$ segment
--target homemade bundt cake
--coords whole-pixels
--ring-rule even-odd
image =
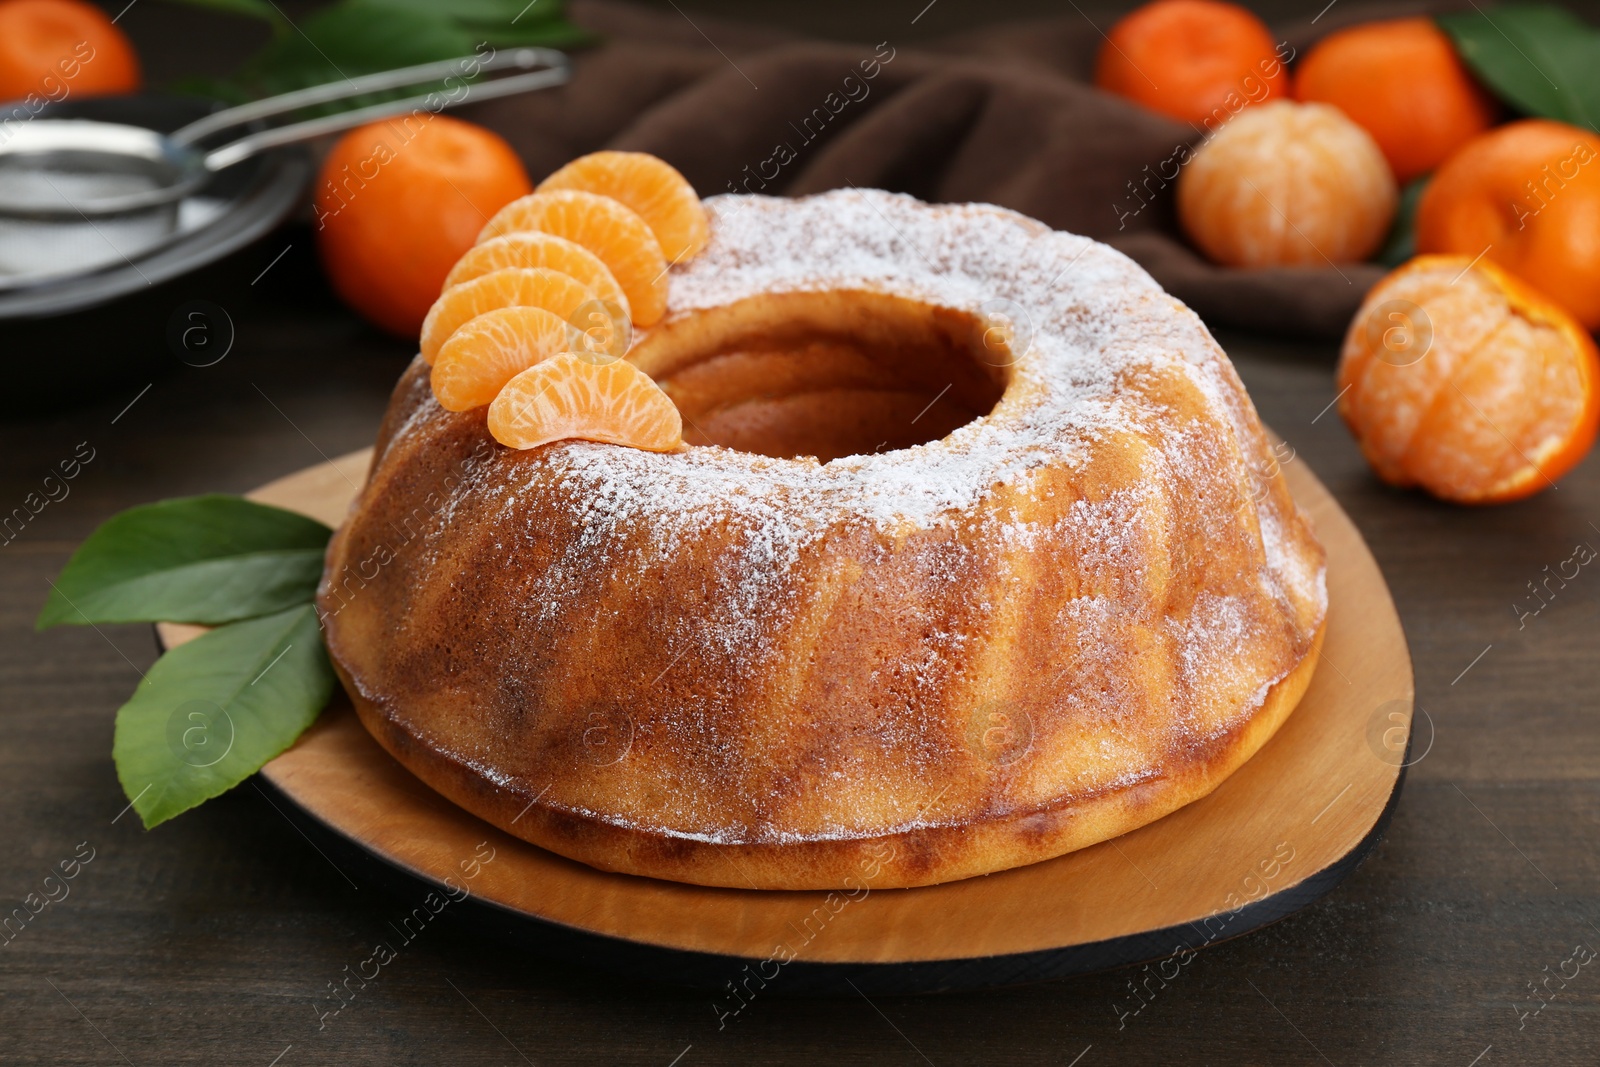
[[[628,354],[678,405],[688,446],[671,453],[571,440],[515,452],[490,439],[483,408],[450,413],[435,402],[420,358],[400,381],[381,431],[368,481],[331,546],[320,599],[331,656],[367,728],[398,760],[447,797],[513,835],[602,869],[712,885],[786,889],[929,884],[1044,860],[1139,827],[1209,792],[1271,737],[1309,684],[1326,609],[1322,550],[1289,495],[1243,385],[1198,318],[1117,251],[989,205],[926,205],[906,196],[854,189],[794,200],[722,195],[706,202],[712,226],[704,253],[672,271],[667,313]]]

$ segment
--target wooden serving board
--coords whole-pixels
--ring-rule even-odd
[[[442,798],[400,766],[367,735],[342,693],[299,742],[264,768],[260,775],[325,832],[325,840],[341,854],[403,881],[462,884],[462,868],[486,841],[495,854],[470,881],[469,910],[503,937],[520,937],[634,974],[716,988],[757,972],[787,991],[846,990],[845,977],[865,991],[908,991],[1014,983],[1080,973],[1200,948],[1284,917],[1329,891],[1375,843],[1399,794],[1409,743],[1413,677],[1405,638],[1380,571],[1352,523],[1302,460],[1283,469],[1327,550],[1329,613],[1320,664],[1303,700],[1269,744],[1209,796],[1126,835],[1044,863],[933,887],[840,894],[711,888],[601,872],[511,837]],[[364,479],[370,452],[364,450],[275,481],[251,496],[337,525]],[[192,637],[193,627],[162,626],[168,645]]]

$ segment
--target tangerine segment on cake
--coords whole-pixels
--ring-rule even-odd
[[[1309,684],[1327,608],[1322,550],[1290,496],[1243,385],[1200,321],[1119,252],[989,205],[936,205],[875,191],[842,191],[796,200],[728,196],[708,200],[712,235],[702,255],[674,271],[668,315],[635,344],[628,361],[680,400],[686,430],[756,402],[770,407],[734,448],[706,443],[664,453],[570,440],[518,452],[493,445],[482,412],[448,413],[430,395],[427,365],[415,362],[395,391],[366,488],[331,544],[320,600],[332,659],[367,728],[398,760],[447,797],[515,836],[605,870],[735,888],[807,889],[859,886],[869,856],[876,888],[930,884],[1036,862],[1122,834],[1206,794],[1268,741]],[[789,452],[820,408],[802,398],[834,392],[859,414],[810,437],[816,456]],[[930,395],[973,418],[954,428],[907,416],[881,393]],[[1005,302],[1020,349],[1001,356],[985,344],[996,300]],[[764,378],[751,360],[828,351],[810,380],[799,360]],[[875,426],[903,447],[855,448],[862,427]]]
[[[530,367],[507,382],[490,405],[487,418],[489,431],[498,442],[514,449],[528,449],[567,439],[579,439],[659,452],[673,451],[682,445],[682,424],[678,410],[648,376],[623,359],[601,362],[565,351]]]
[[[619,200],[641,216],[654,232],[668,261],[675,264],[697,255],[710,237],[706,211],[692,186],[676,169],[655,156],[636,152],[602,151],[583,156],[557,170],[538,185],[536,193],[560,189],[580,189]]]
[[[569,275],[594,291],[601,301],[617,305],[625,318],[631,315],[626,296],[605,263],[586,248],[564,238],[542,232],[519,232],[490,240],[474,246],[457,261],[444,282],[440,292],[494,271],[509,268],[547,268]]]
[[[478,243],[528,230],[553,234],[585,247],[603,261],[627,296],[635,324],[649,327],[661,317],[666,305],[669,266],[659,243],[645,220],[620,201],[583,190],[558,189],[526,196],[510,202],[492,217],[479,234]]]
[[[494,271],[445,290],[427,313],[420,335],[420,357],[432,365],[447,341],[462,327],[478,316],[505,307],[536,307],[545,309],[564,321],[573,322],[579,318],[579,309],[599,301],[596,292],[569,275],[544,267],[530,268],[508,268]]]
[[[574,326],[542,307],[503,307],[472,318],[453,333],[440,349],[429,378],[436,400],[449,411],[464,411],[490,404],[514,377],[540,362],[579,347],[579,332]]]

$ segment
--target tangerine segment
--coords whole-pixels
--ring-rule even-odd
[[[565,189],[583,190],[616,199],[638,213],[648,224],[669,261],[675,264],[699,254],[710,236],[706,211],[692,185],[673,166],[652,155],[637,152],[599,151],[576,159],[553,173],[537,186],[537,192]]]
[[[565,321],[570,321],[579,308],[596,298],[594,291],[564,272],[542,268],[508,268],[491,272],[448,289],[440,295],[428,312],[421,329],[420,351],[426,363],[433,364],[443,346],[455,332],[472,319],[499,308],[523,306],[544,308]]]
[[[552,234],[536,232],[522,232],[495,238],[472,247],[458,260],[446,278],[441,291],[497,270],[515,267],[531,268],[544,267],[570,275],[593,290],[603,302],[616,304],[632,317],[624,293],[609,269],[594,253],[574,242]]]
[[[644,220],[629,207],[612,198],[580,190],[563,189],[531,194],[509,203],[496,214],[479,234],[479,243],[511,233],[536,231],[554,234],[586,247],[604,262],[626,294],[635,324],[648,327],[660,319],[665,310],[667,295],[667,263],[660,244]]]
[[[675,405],[646,374],[624,359],[598,365],[570,353],[561,353],[513,376],[490,405],[487,422],[490,431],[497,441],[512,448],[527,449],[563,439],[582,439],[663,452],[676,450],[682,443],[682,421]]]
[[[1339,370],[1340,411],[1380,478],[1399,486],[1420,486],[1440,498],[1469,503],[1505,502],[1538,492],[1572,469],[1591,448],[1600,422],[1600,357],[1591,338],[1566,311],[1495,265],[1466,256],[1419,256],[1380,282],[1368,296],[1347,334]]]
[[[433,392],[440,405],[450,411],[463,411],[489,404],[509,380],[522,371],[554,355],[574,349],[578,331],[564,319],[541,307],[517,306],[496,309],[469,320],[444,343],[432,368],[431,381]]]

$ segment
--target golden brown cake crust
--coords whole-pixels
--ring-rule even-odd
[[[439,749],[420,744],[369,700],[354,698],[361,721],[386,750],[437,792],[509,833],[600,869],[693,883],[761,889],[845,889],[911,887],[949,881],[1044,861],[1138,828],[1208,794],[1270,739],[1304,694],[1315,668],[1322,635],[1319,629],[1312,652],[1288,676],[1273,686],[1259,711],[1225,735],[1215,738],[1166,777],[1031,811],[1009,813],[953,826],[932,826],[876,838],[807,841],[777,844],[722,844],[667,837],[541,806],[524,792],[498,788],[475,769]],[[341,669],[346,690],[355,691]]]
[[[712,244],[673,284],[670,316],[630,353],[695,418],[724,427],[765,440],[859,440],[860,418],[816,431],[817,407],[796,419],[792,394],[725,395],[733,379],[788,381],[800,364],[881,396],[862,409],[877,418],[924,394],[948,405],[949,434],[930,443],[821,463],[702,445],[671,456],[574,441],[513,453],[489,440],[481,412],[446,413],[432,400],[420,360],[401,379],[382,430],[368,484],[333,541],[319,598],[334,662],[368,729],[397,759],[444,795],[512,834],[603,869],[737,888],[849,888],[875,842],[895,845],[874,887],[923,885],[1031,863],[1123,833],[1206,794],[1269,739],[1309,684],[1326,609],[1322,552],[1292,500],[1237,375],[1196,318],[1116,252],[994,208],[926,205],[881,193],[836,193],[801,201],[714,198]],[[996,300],[1031,319],[1016,360],[984,360],[986,308]],[[896,369],[892,382],[876,380],[862,353]]]

